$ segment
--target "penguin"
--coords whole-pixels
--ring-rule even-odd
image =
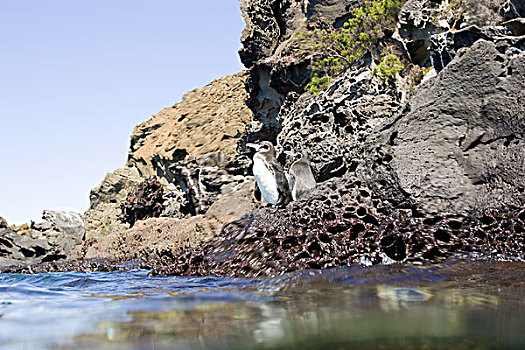
[[[283,169],[275,157],[275,151],[273,145],[268,141],[263,141],[259,144],[247,144],[248,147],[252,147],[257,151],[253,158],[253,171],[256,181],[256,186],[265,201],[276,206],[283,206],[291,201],[291,195]]]
[[[307,153],[303,150],[302,152],[285,152],[288,154],[298,158],[291,166],[289,170],[289,186],[293,200],[299,200],[312,190],[316,185],[316,181],[313,175]]]

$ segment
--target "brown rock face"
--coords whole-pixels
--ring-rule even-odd
[[[128,166],[136,166],[143,177],[154,175],[165,177],[169,182],[173,179],[168,167],[171,163],[182,160],[189,156],[197,157],[220,150],[229,157],[236,153],[237,142],[247,123],[252,120],[252,113],[246,105],[247,94],[244,87],[247,77],[245,71],[237,74],[225,77],[214,81],[205,87],[191,91],[185,95],[182,102],[163,110],[149,120],[137,126],[133,132],[128,160]]]
[[[143,267],[149,268],[172,263],[186,248],[193,248],[198,246],[205,240],[217,235],[221,230],[224,224],[238,219],[247,212],[254,210],[255,206],[252,199],[250,186],[244,186],[232,196],[225,196],[215,202],[204,215],[197,215],[186,219],[164,218],[151,218],[137,222],[131,229],[112,233],[106,236],[87,240],[84,245],[76,247],[67,257],[72,260],[85,259],[106,259],[114,263],[120,263],[132,260],[142,261]],[[72,269],[80,269],[79,264]],[[50,269],[50,266],[44,266],[43,269]]]
[[[136,168],[132,167],[118,169],[111,173],[108,173],[99,186],[91,190],[90,197],[90,208],[84,213],[83,218],[85,225],[87,239],[94,237],[102,236],[111,232],[126,229],[130,226],[118,219],[122,212],[119,205],[126,199],[128,192],[134,188],[142,180]]]
[[[181,102],[163,110],[149,120],[137,126],[132,136],[127,166],[108,175],[99,187],[91,191],[91,206],[84,216],[87,231],[86,238],[97,238],[112,232],[121,231],[130,227],[118,218],[122,215],[121,206],[129,192],[140,182],[153,175],[157,176],[161,184],[165,187],[169,184],[174,187],[177,195],[165,204],[169,210],[161,215],[181,218],[190,213],[204,214],[211,204],[207,195],[191,192],[195,188],[207,192],[213,191],[213,198],[225,195],[221,189],[222,182],[229,182],[223,179],[220,184],[213,183],[209,191],[207,185],[209,181],[196,186],[193,182],[202,178],[206,181],[211,168],[206,163],[207,159],[216,155],[229,159],[236,156],[237,141],[249,122],[253,119],[251,111],[246,105],[247,93],[245,89],[247,73],[243,72],[214,81],[202,88],[187,93]],[[235,175],[243,174],[247,171],[236,171]]]

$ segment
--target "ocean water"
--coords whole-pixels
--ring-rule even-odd
[[[320,271],[309,271],[273,278],[251,279],[168,277],[149,277],[147,271],[76,273],[58,273],[31,275],[0,274],[0,349],[525,349],[525,263],[457,262],[440,265],[412,266],[353,267]]]

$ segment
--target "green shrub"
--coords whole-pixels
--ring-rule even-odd
[[[305,89],[308,91],[312,92],[314,96],[317,96],[321,91],[327,87],[333,78],[331,76],[327,75],[320,76],[314,75],[306,86]]]
[[[397,73],[401,72],[404,68],[404,66],[401,61],[399,57],[395,54],[389,54],[383,58],[379,64],[374,69],[374,73],[380,76],[384,82],[394,77]]]
[[[333,78],[342,72],[355,62],[367,52],[372,52],[372,50],[381,40],[390,35],[395,27],[397,16],[405,0],[375,0],[366,2],[362,6],[352,10],[353,17],[346,22],[341,28],[335,28],[315,29],[299,35],[295,38],[300,44],[300,53],[314,55],[314,62],[312,66],[313,73],[311,81],[305,88],[315,95],[327,87]]]

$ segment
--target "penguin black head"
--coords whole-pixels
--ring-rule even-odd
[[[275,156],[275,152],[274,147],[272,143],[268,141],[261,141],[259,144],[249,143],[245,146],[249,147],[254,148],[258,153],[266,155],[267,154],[273,156]]]
[[[274,152],[274,147],[272,143],[268,141],[262,141],[260,144],[259,152],[262,153],[271,153],[273,156]]]
[[[298,161],[304,162],[308,162],[309,164],[309,158],[306,150],[302,149],[303,150],[299,149],[300,150],[292,151],[285,151],[284,153],[291,157],[292,162],[300,162]]]

